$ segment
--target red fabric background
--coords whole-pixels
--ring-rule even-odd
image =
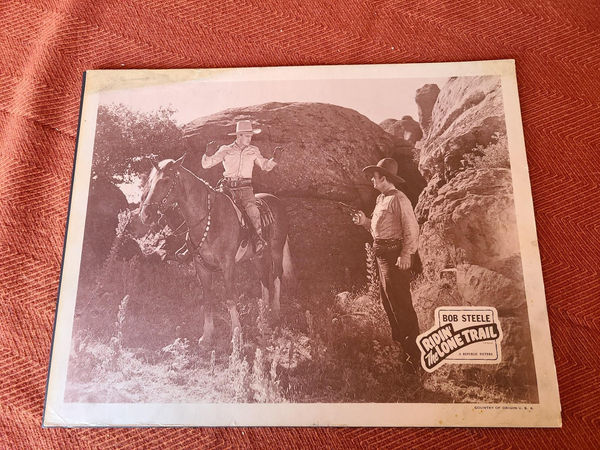
[[[524,446],[535,440],[553,447],[592,447],[599,442],[600,383],[598,360],[600,340],[599,264],[600,260],[600,218],[598,197],[600,181],[600,139],[597,127],[600,122],[600,5],[597,0],[517,1],[498,0],[428,1],[342,0],[337,2],[248,0],[201,2],[181,0],[1,0],[0,5],[0,293],[0,447],[53,448],[168,447],[178,445],[288,447],[295,445],[328,446]],[[112,68],[168,68],[425,62],[493,59],[516,58],[523,118],[552,335],[560,387],[564,426],[561,430],[450,429],[40,429],[74,152],[82,72],[87,69]]]

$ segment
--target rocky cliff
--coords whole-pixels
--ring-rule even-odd
[[[481,149],[498,141],[499,137],[506,134],[501,86],[498,77],[463,77],[451,78],[438,95],[431,113],[430,123],[421,127],[427,131],[420,146],[421,150],[419,165],[419,170],[428,181],[437,174],[446,180],[465,167],[465,159],[471,154],[481,153]],[[429,103],[433,97],[427,97]]]
[[[416,212],[421,228],[419,251],[424,265],[424,278],[415,288],[414,299],[423,331],[433,326],[433,312],[438,305],[477,305],[494,306],[498,310],[505,338],[502,344],[503,363],[491,366],[473,366],[466,370],[453,368],[454,375],[467,383],[478,377],[492,377],[495,384],[518,387],[520,397],[533,401],[537,399],[534,367],[520,254],[500,81],[497,77],[463,77],[450,79],[439,91],[432,108],[429,121],[420,125],[426,133],[419,144],[420,150],[419,169],[428,182],[419,199]],[[417,97],[429,92],[425,106],[429,106],[436,90],[428,85]],[[428,114],[423,114],[420,120],[427,120]]]
[[[432,118],[432,111],[440,91],[439,87],[435,84],[427,84],[417,90],[415,100],[418,106],[419,123],[424,133],[428,133]]]

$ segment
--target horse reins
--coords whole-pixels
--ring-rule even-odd
[[[194,224],[190,224],[184,219],[183,223],[187,224],[188,228],[186,238],[186,242],[189,242],[192,251],[196,253],[206,241],[211,224],[211,212],[212,208],[211,199],[211,193],[212,189],[209,184],[205,181],[200,179],[205,185],[207,189],[207,214]],[[194,243],[192,238],[190,232],[193,228],[201,224],[206,218],[206,224],[201,241],[197,244]],[[177,179],[179,179],[179,170],[177,173]],[[181,228],[181,224],[178,228]]]
[[[210,190],[207,190],[207,215],[201,219],[195,224],[190,226],[188,223],[188,230],[187,239],[190,243],[194,247],[196,251],[203,245],[207,238],[211,223],[211,207]],[[191,228],[196,226],[203,222],[206,218],[207,223],[200,243],[196,245],[193,241],[190,234]]]
[[[184,219],[182,223],[177,227],[174,233],[177,231],[185,224],[187,225],[187,232],[186,241],[189,241],[196,252],[204,243],[206,241],[211,224],[211,203],[210,192],[212,189],[204,180],[200,180],[203,181],[207,188],[207,215],[194,224],[191,225]],[[179,179],[180,172],[177,171],[174,179],[164,197],[158,202],[149,202],[146,204],[157,206],[158,210],[162,213],[168,199],[176,184]],[[206,218],[207,223],[200,243],[196,245],[193,241],[190,235],[191,229],[202,223]],[[179,208],[178,202],[174,202],[172,206]],[[183,216],[180,211],[181,216]]]

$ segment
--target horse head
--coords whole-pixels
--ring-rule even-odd
[[[179,174],[185,155],[176,160],[166,159],[161,161],[157,164],[153,163],[153,167],[144,185],[142,195],[139,211],[142,223],[147,224],[155,223],[169,206],[175,202]]]

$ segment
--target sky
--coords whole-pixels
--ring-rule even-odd
[[[327,103],[352,108],[377,123],[389,118],[399,119],[407,114],[418,120],[417,106],[414,99],[416,90],[426,84],[435,83],[441,88],[449,78],[421,78],[371,79],[299,80],[265,81],[214,81],[196,80],[156,86],[101,92],[100,104],[121,103],[133,110],[144,112],[152,112],[163,106],[170,106],[176,110],[174,117],[181,125],[185,124],[197,118],[216,113],[229,108],[256,105],[269,102],[314,102]]]

